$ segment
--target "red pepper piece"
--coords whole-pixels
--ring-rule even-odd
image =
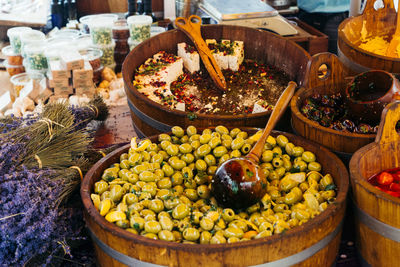
[[[377,178],[377,182],[382,185],[389,185],[393,182],[394,178],[393,177],[390,173],[386,172],[382,172]]]
[[[392,183],[391,185],[390,183],[390,189],[391,191],[400,192],[400,184],[396,183]]]
[[[387,191],[385,192],[395,197],[400,197],[400,192]]]
[[[400,182],[400,171],[398,171],[392,174],[392,175],[395,181]]]

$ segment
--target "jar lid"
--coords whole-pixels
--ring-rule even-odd
[[[106,27],[111,29],[112,28],[114,23],[117,19],[113,17],[106,16],[102,16],[98,15],[99,16],[92,17],[88,22],[89,28],[92,29],[98,28],[101,27]]]
[[[7,46],[3,48],[2,48],[1,52],[6,56],[20,56],[20,53],[15,53],[13,48],[9,45],[10,46]]]
[[[30,30],[32,31],[23,32],[20,37],[22,42],[26,42],[29,43],[34,41],[45,40],[45,35],[43,32],[36,30]]]
[[[24,50],[25,54],[29,54],[42,53],[45,51],[46,46],[46,42],[44,41],[40,42],[37,42],[29,43],[24,46]]]
[[[85,60],[91,61],[96,59],[100,59],[103,54],[102,50],[95,48],[89,48],[85,49],[79,50],[79,52]]]
[[[31,79],[28,73],[22,73],[15,75],[10,78],[10,82],[15,86],[26,85]],[[43,74],[42,77],[43,78],[44,78]]]
[[[127,18],[127,23],[130,24],[151,24],[153,21],[151,16],[143,15],[134,15]]]
[[[118,15],[117,14],[113,14],[105,13],[106,14],[102,14],[88,15],[84,16],[79,19],[79,22],[83,24],[88,24],[89,21],[93,18],[99,16],[101,16],[113,18],[116,20],[118,19]]]
[[[30,31],[33,29],[29,27],[14,27],[7,30],[7,35],[10,39],[13,36],[18,35],[24,32]]]
[[[75,39],[79,37],[80,36],[80,32],[78,30],[72,29],[62,29],[64,30],[60,30],[54,33],[53,38],[68,38]]]

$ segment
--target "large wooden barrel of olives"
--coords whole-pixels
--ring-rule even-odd
[[[155,240],[131,233],[105,220],[94,207],[91,198],[95,182],[99,181],[104,170],[114,163],[118,162],[121,154],[128,151],[129,145],[119,148],[102,159],[93,166],[86,175],[82,183],[81,190],[85,220],[93,241],[99,266],[203,266],[250,266],[254,265],[267,266],[332,266],[336,258],[340,242],[343,220],[345,212],[349,178],[346,168],[339,158],[321,146],[294,135],[275,131],[272,135],[284,134],[292,143],[314,153],[321,164],[324,172],[332,175],[337,188],[337,193],[335,203],[328,206],[326,210],[303,224],[295,227],[281,234],[277,234],[267,237],[238,243],[205,245],[197,244],[187,244]],[[256,133],[255,129],[243,129],[251,133]],[[150,138],[154,143],[158,138],[155,136]]]
[[[292,126],[294,131],[298,134],[306,138],[324,146],[335,152],[337,152],[347,160],[350,158],[351,154],[367,144],[373,142],[376,134],[362,134],[340,131],[321,126],[318,122],[309,119],[301,112],[301,108],[305,100],[310,97],[317,94],[324,95],[330,95],[340,93],[344,95],[346,86],[345,78],[347,74],[347,70],[335,55],[327,53],[322,53],[313,56],[309,63],[305,80],[305,86],[301,88],[296,92],[291,101],[291,106]],[[318,70],[321,65],[326,65],[328,69],[325,75],[318,75]]]
[[[396,130],[396,124],[400,118],[400,102],[393,102],[388,105],[382,114],[382,120],[380,126],[375,142],[361,148],[354,154],[350,162],[350,171],[356,222],[357,246],[362,257],[371,266],[397,266],[398,262],[397,257],[400,253],[400,199],[384,192],[378,189],[367,181],[368,179],[384,170],[396,168],[400,166],[400,137]]]
[[[143,42],[132,50],[125,59],[122,71],[127,96],[132,118],[136,132],[141,136],[146,136],[169,131],[171,126],[178,125],[184,127],[188,125],[193,125],[197,127],[206,127],[216,125],[223,125],[235,127],[264,127],[271,111],[267,111],[255,114],[235,115],[220,115],[214,114],[210,115],[204,114],[187,112],[176,110],[172,110],[164,106],[152,101],[135,89],[132,82],[134,78],[134,71],[149,58],[155,54],[163,50],[175,54],[177,53],[177,44],[181,42],[192,43],[188,37],[180,30],[171,30],[151,38]],[[201,27],[203,39],[214,39],[219,40],[223,39],[244,41],[244,49],[245,59],[252,59],[270,65],[274,66],[284,71],[291,80],[295,81],[298,85],[302,84],[306,66],[310,56],[305,50],[295,43],[270,32],[246,27],[227,25],[207,25]]]
[[[339,25],[338,32],[338,55],[341,61],[354,73],[361,73],[372,69],[383,70],[396,74],[400,74],[400,58],[394,58],[376,54],[363,49],[359,47],[361,40],[361,35],[366,33],[367,37],[378,36],[390,36],[394,33],[396,24],[396,12],[393,6],[393,1],[389,0],[384,1],[384,8],[377,10],[374,9],[375,0],[368,0],[367,4],[362,15],[355,17],[348,18]]]

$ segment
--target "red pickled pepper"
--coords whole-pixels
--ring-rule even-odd
[[[397,169],[392,169],[383,171],[375,175],[368,179],[369,182],[376,188],[382,191],[395,197],[400,197],[400,168],[395,168]]]

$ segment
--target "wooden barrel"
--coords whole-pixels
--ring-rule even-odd
[[[373,69],[384,70],[396,74],[400,74],[400,58],[394,58],[378,55],[360,48],[359,47],[361,35],[366,30],[368,36],[390,36],[394,33],[396,26],[396,12],[394,8],[392,0],[383,0],[385,7],[376,11],[373,6],[376,0],[368,0],[367,5],[362,15],[355,17],[348,18],[339,25],[338,32],[338,55],[340,59],[354,74],[364,72]]]
[[[306,138],[324,146],[335,152],[337,152],[346,158],[350,158],[349,153],[353,153],[366,144],[373,142],[376,134],[361,134],[337,131],[320,125],[320,124],[307,118],[301,113],[300,109],[305,99],[315,94],[334,94],[340,92],[345,95],[347,69],[346,69],[335,55],[328,53],[322,53],[313,56],[307,68],[307,72],[305,80],[305,87],[300,88],[295,94],[291,101],[292,126],[294,131],[298,134]],[[318,77],[318,70],[322,64],[327,65],[328,71],[324,77]]]
[[[350,162],[350,170],[356,218],[357,247],[364,260],[372,266],[398,266],[399,264],[397,256],[400,255],[400,199],[383,192],[376,188],[367,181],[367,179],[385,169],[392,169],[400,166],[400,137],[394,128],[400,117],[400,102],[393,102],[388,105],[382,114],[382,118],[376,141],[358,150],[353,156]]]
[[[162,50],[175,54],[177,53],[177,43],[183,42],[192,43],[188,37],[180,30],[172,30],[158,35],[143,42],[129,53],[124,62],[122,72],[129,106],[131,110],[132,119],[135,125],[135,129],[140,136],[157,134],[161,132],[169,132],[172,125],[177,125],[185,127],[191,124],[197,127],[206,127],[216,125],[223,125],[235,127],[243,127],[247,126],[256,127],[264,127],[271,111],[253,114],[243,115],[216,115],[196,114],[198,118],[193,119],[192,113],[170,109],[150,100],[145,96],[137,91],[132,84],[134,71],[149,58],[158,52]],[[246,27],[227,25],[207,25],[202,27],[202,35],[204,39],[214,39],[219,40],[224,39],[244,41],[245,54],[245,58],[254,60],[275,66],[285,71],[289,78],[301,85],[303,80],[306,66],[310,56],[305,50],[295,43],[272,33],[261,30]]]
[[[317,157],[318,161],[322,164],[324,172],[331,173],[338,188],[335,204],[329,205],[325,211],[309,221],[282,234],[249,241],[227,244],[202,245],[184,244],[151,239],[130,233],[107,221],[99,214],[92,203],[90,195],[93,191],[94,183],[100,179],[103,171],[112,164],[118,161],[121,154],[128,151],[129,145],[120,148],[109,154],[94,165],[85,176],[81,186],[81,196],[85,209],[84,214],[86,223],[94,244],[98,265],[108,267],[125,265],[134,266],[241,266],[253,265],[268,266],[331,266],[334,262],[338,251],[346,203],[346,197],[348,189],[348,173],[345,166],[335,155],[324,148],[299,137],[289,134],[275,131],[272,135],[283,134],[296,145],[303,146],[305,150],[312,151]],[[255,133],[255,129],[243,129],[251,133]],[[150,140],[155,141],[157,137],[153,136]]]

